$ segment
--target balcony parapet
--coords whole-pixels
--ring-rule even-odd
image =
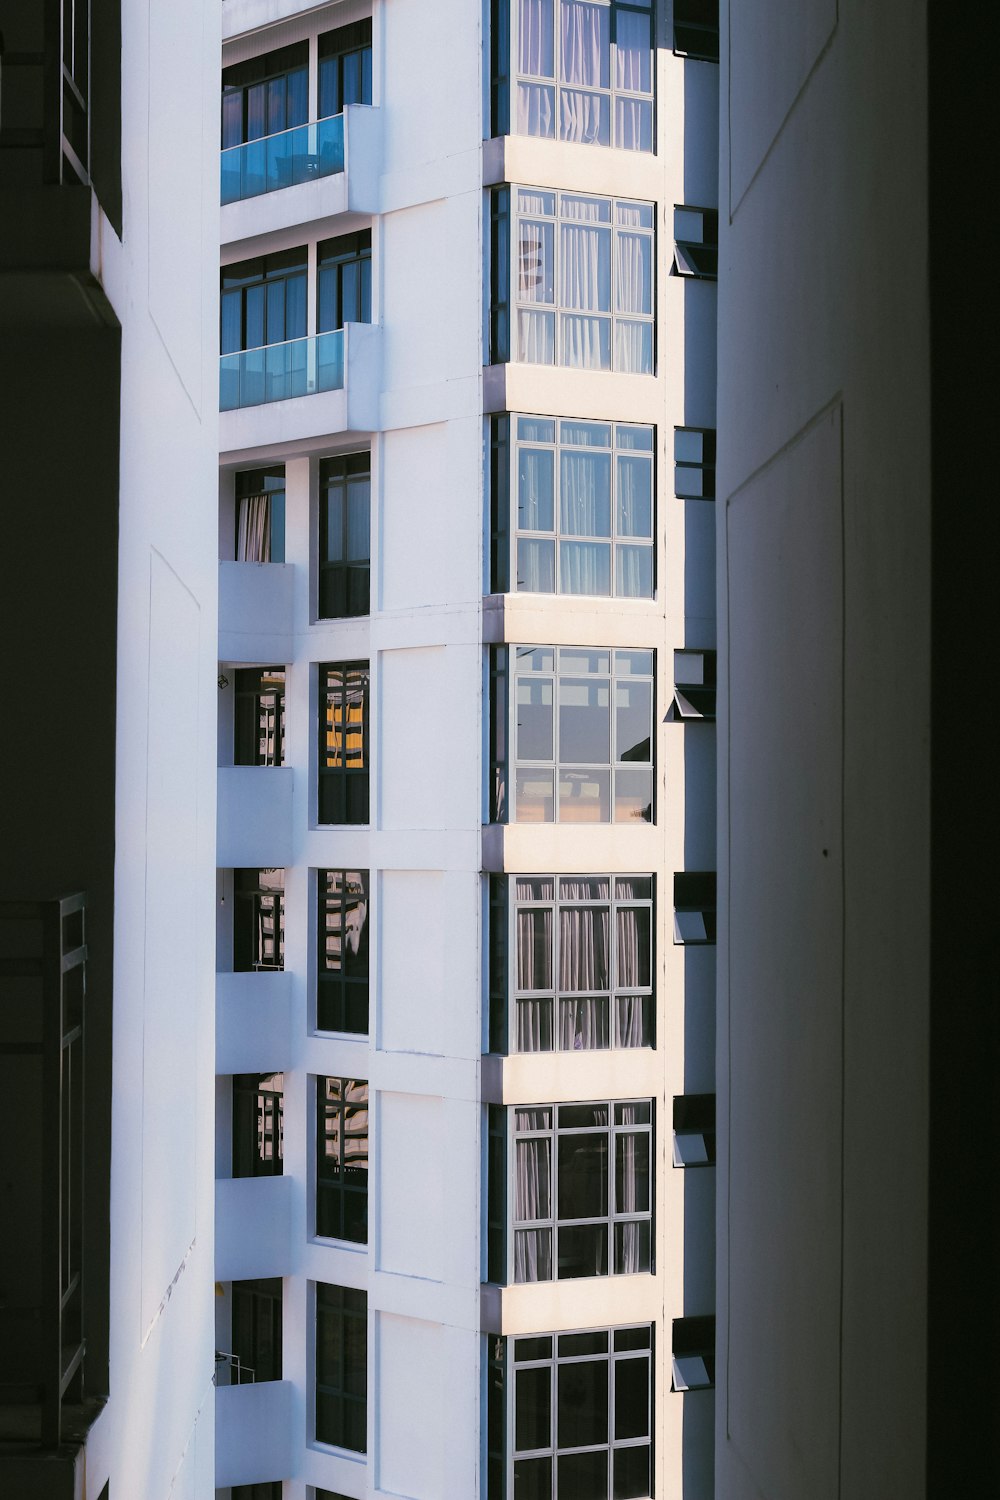
[[[292,1418],[294,1386],[287,1380],[217,1387],[215,1417],[216,1487],[263,1484],[290,1477],[294,1469],[292,1453]]]
[[[291,1004],[292,974],[281,971],[261,972],[252,973],[218,973],[216,980],[216,1072],[220,1075],[277,1071],[287,1068],[291,1061]]]
[[[292,818],[293,770],[289,767],[226,766],[218,769],[217,858],[219,866],[225,868],[280,868],[292,862]]]
[[[230,663],[288,662],[292,654],[294,564],[222,561],[219,571],[219,661]]]
[[[217,1280],[224,1281],[286,1276],[292,1272],[291,1219],[294,1183],[290,1177],[280,1176],[217,1179],[215,1199],[216,1217],[216,1239],[215,1272]]]

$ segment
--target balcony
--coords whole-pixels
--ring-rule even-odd
[[[222,156],[220,243],[228,245],[293,227],[333,219],[348,212],[368,216],[378,212],[382,166],[382,110],[368,105],[351,104],[342,113],[223,151]]]
[[[227,461],[237,461],[260,454],[281,452],[281,446],[347,433],[367,434],[379,430],[381,373],[382,330],[378,324],[351,323],[339,330],[221,357],[221,394],[220,449]]]
[[[291,1012],[292,975],[283,971],[252,973],[219,973],[216,978],[216,1072],[220,1075],[277,1071],[290,1066],[292,1029]]]
[[[219,570],[219,660],[228,663],[286,662],[292,658],[292,641],[294,566],[290,564],[222,561]]]
[[[292,802],[294,773],[290,767],[227,766],[219,768],[217,810],[217,860],[224,868],[281,867],[292,862]]]
[[[216,1180],[216,1222],[215,1269],[216,1279],[225,1281],[289,1275],[292,1271],[291,1216],[295,1184],[290,1177],[280,1175],[267,1177],[228,1178]]]
[[[267,1381],[233,1386],[221,1386],[217,1389],[215,1417],[216,1487],[265,1484],[287,1478],[293,1471],[292,1438],[293,1384],[288,1381]]]
[[[340,114],[223,150],[221,156],[221,202],[223,206],[263,194],[308,182],[316,178],[342,173],[344,169],[344,115]]]

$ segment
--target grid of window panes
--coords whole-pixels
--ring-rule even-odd
[[[587,647],[517,646],[495,649],[497,656],[509,649],[512,668],[513,789],[508,816],[511,821],[599,823],[653,819],[653,764],[652,759],[654,651],[647,650],[615,650]]]
[[[365,1291],[317,1282],[316,1297],[315,1438],[320,1442],[362,1453],[367,1451],[367,1297]]]
[[[318,823],[323,824],[366,824],[369,819],[369,716],[370,670],[367,661],[322,664],[319,669],[319,744]]]
[[[369,900],[367,870],[320,870],[317,876],[317,1030],[367,1035],[369,1020],[369,947],[368,924]]]
[[[283,1174],[283,1072],[264,1075],[254,1074],[234,1075],[232,1101],[233,1105],[232,1174],[233,1178],[279,1175]]]
[[[318,1236],[364,1244],[368,1237],[368,1146],[369,1118],[367,1081],[321,1076],[317,1078],[316,1166],[316,1232]]]
[[[372,104],[372,32],[371,19],[367,18],[321,35],[318,41],[319,63],[319,112],[321,117],[339,114],[347,105],[359,103]]]
[[[370,510],[371,454],[367,451],[323,459],[320,463],[318,618],[340,618],[368,615],[370,605]]]
[[[239,869],[234,871],[233,956],[233,972],[248,972],[264,970],[281,970],[284,966],[284,894],[285,872],[283,868]]]
[[[653,70],[654,14],[651,0],[510,0],[515,80],[513,133],[650,152],[654,147]]]
[[[651,1046],[653,1039],[652,961],[653,928],[653,877],[649,875],[594,875],[584,876],[516,875],[509,878],[512,903],[506,940],[514,962],[505,966],[512,990],[510,1050],[515,1052],[570,1051]],[[491,995],[501,982],[491,983]]]
[[[279,1277],[257,1280],[233,1281],[231,1295],[231,1351],[235,1358],[230,1383],[256,1383],[282,1379],[282,1282]]]
[[[519,1337],[508,1340],[507,1380],[512,1384],[509,1428],[512,1459],[505,1481],[502,1467],[489,1468],[488,1500],[643,1500],[652,1493],[653,1327],[648,1324],[586,1331]]]
[[[222,149],[226,149],[272,135],[306,123],[308,100],[308,43],[301,42],[224,69],[222,76]]]
[[[521,361],[591,370],[611,370],[639,374],[654,373],[654,204],[526,187],[513,188],[516,221],[513,242],[516,315],[514,358]]]
[[[512,1212],[512,1251],[509,1279],[517,1283],[648,1272],[651,1267],[652,1163],[652,1100],[606,1101],[513,1108],[509,1200]]]
[[[285,734],[285,668],[278,666],[236,669],[235,679],[234,765],[272,767],[283,765]]]
[[[235,561],[260,563],[284,563],[285,527],[285,473],[284,464],[262,469],[238,472],[235,479],[236,525]]]
[[[493,498],[496,506],[510,505],[509,527],[498,521],[496,531],[506,530],[513,538],[514,555],[509,573],[515,589],[533,592],[652,598],[654,586],[654,430],[651,426],[515,415],[509,419],[513,429],[508,471],[497,475],[500,493]]]

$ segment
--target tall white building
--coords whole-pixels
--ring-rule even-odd
[[[681,27],[656,0],[526,0],[520,4],[224,0],[222,130],[216,1274],[219,1365],[216,1484],[225,1500],[380,1496],[572,1500],[713,1494],[714,1126],[714,456],[717,75],[710,31]]]
[[[19,700],[3,738],[3,870],[0,882],[0,1037],[6,1117],[0,1187],[0,1490],[6,1500],[204,1496],[214,1481],[212,998],[216,576],[214,508],[217,415],[214,251],[219,215],[215,177],[218,11],[198,0],[155,0],[143,7],[102,0],[4,5],[0,43],[0,309],[3,454],[12,485],[4,525],[5,580],[0,605]]]

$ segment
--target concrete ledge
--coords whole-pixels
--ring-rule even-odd
[[[216,1180],[216,1251],[215,1274],[217,1280],[224,1281],[289,1275],[292,1271],[291,1218],[293,1183],[289,1177],[260,1177]]]
[[[284,972],[261,973],[219,973],[216,982],[216,1072],[220,1075],[283,1070],[291,1064],[291,1003],[292,975]]]
[[[217,1388],[215,1422],[216,1448],[215,1483],[217,1487],[273,1482],[290,1477],[294,1469],[292,1454],[292,1419],[294,1387],[289,1381],[271,1381],[255,1384]]]
[[[218,768],[217,828],[217,859],[220,868],[281,868],[292,862],[292,806],[294,773],[291,767],[232,766]]]

